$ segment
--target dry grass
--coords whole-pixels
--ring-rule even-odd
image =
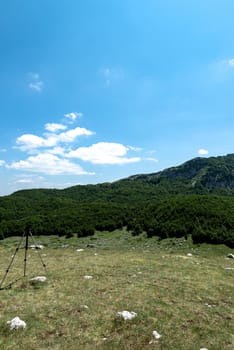
[[[206,246],[194,249],[192,257],[187,257],[187,253],[193,248],[186,245],[180,248],[173,245],[161,247],[156,241],[137,240],[124,242],[124,249],[115,244],[115,238],[109,239],[109,246],[101,236],[95,241],[95,247],[86,249],[82,252],[77,252],[76,248],[86,245],[87,241],[71,240],[69,248],[62,248],[62,242],[57,239],[58,246],[55,250],[56,237],[46,238],[48,247],[41,252],[48,268],[47,283],[31,285],[23,279],[7,290],[1,290],[0,307],[0,349],[49,349],[53,350],[94,349],[138,349],[195,350],[205,347],[211,350],[230,350],[234,349],[233,328],[233,271],[224,270],[224,267],[234,267],[234,261],[224,259],[231,249]],[[27,265],[28,276],[45,274],[37,252],[30,250]],[[7,241],[0,246],[0,268],[3,275],[13,251],[12,240]],[[9,281],[23,275],[24,250],[20,250],[7,277]],[[17,315],[27,323],[26,330],[9,331],[6,322]],[[130,321],[124,321],[115,315],[122,310],[136,311],[137,317]],[[157,330],[163,336],[158,340],[154,340],[152,334],[153,330]],[[84,279],[84,275],[90,275],[94,277],[88,280]],[[88,305],[87,309],[81,305]]]

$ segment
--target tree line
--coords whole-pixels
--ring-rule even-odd
[[[35,235],[64,235],[68,237],[72,235],[79,237],[93,235],[95,231],[111,231],[125,227],[134,235],[138,235],[145,231],[148,237],[156,236],[162,239],[170,237],[186,237],[191,234],[194,243],[201,243],[205,242],[209,243],[218,244],[222,243],[234,248],[234,197],[211,195],[178,195],[157,198],[149,199],[142,201],[130,201],[128,204],[123,201],[116,202],[99,200],[91,203],[79,203],[70,199],[61,200],[59,196],[36,201],[35,205],[30,205],[30,200],[21,198],[8,199],[10,200],[0,207],[0,237],[1,239],[11,236],[21,235],[24,231],[25,227],[29,225]]]

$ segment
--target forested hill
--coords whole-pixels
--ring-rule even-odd
[[[196,158],[186,162],[182,165],[166,169],[157,173],[136,175],[111,183],[106,183],[94,185],[78,185],[63,190],[47,189],[35,189],[18,191],[9,196],[0,197],[0,237],[4,237],[23,233],[26,225],[30,225],[35,234],[64,234],[68,235],[76,233],[78,236],[91,234],[96,230],[111,230],[125,226],[135,234],[146,232],[148,236],[156,235],[162,238],[172,236],[179,236],[192,234],[195,242],[208,241],[215,243],[225,243],[231,246],[234,242],[234,153],[225,156],[205,158]]]

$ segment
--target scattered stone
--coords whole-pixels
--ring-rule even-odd
[[[227,268],[224,268],[224,270],[234,270],[234,268],[229,267],[225,267]]]
[[[192,253],[188,253],[187,255],[188,257],[192,257],[194,255]]]
[[[36,249],[40,250],[44,249],[44,246],[39,244],[33,244],[35,245],[31,245],[28,247],[32,249]]]
[[[206,306],[210,308],[213,306],[207,303],[205,303]]]
[[[88,306],[84,304],[85,305],[80,305],[80,308],[83,309],[89,309],[89,307]]]
[[[84,279],[92,279],[94,277],[90,275],[86,275],[85,274]]]
[[[161,338],[161,334],[159,334],[155,329],[152,333],[155,339],[160,339]]]
[[[44,282],[48,279],[44,276],[37,276],[30,279],[31,282],[37,281],[40,282]]]
[[[206,348],[200,348],[200,350],[209,350]]]
[[[229,258],[234,259],[234,254],[231,254],[231,253],[226,256]]]
[[[76,250],[77,252],[81,252],[85,250],[81,248]]]
[[[137,316],[137,313],[136,313],[132,311],[130,312],[125,310],[121,312],[117,312],[117,316],[118,316],[124,319],[125,320],[131,320]]]
[[[24,328],[26,327],[26,323],[17,316],[16,317],[11,320],[12,321],[7,321],[7,324],[11,325],[10,326],[10,330],[16,330],[14,329]]]

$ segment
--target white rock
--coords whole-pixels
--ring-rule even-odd
[[[234,268],[229,267],[225,267],[227,268],[224,268],[224,270],[234,270]]]
[[[82,249],[78,249],[75,251],[80,252],[84,251],[85,250],[81,248]]]
[[[152,333],[155,339],[160,339],[161,337],[161,336],[155,329]]]
[[[234,254],[231,254],[231,253],[226,256],[229,258],[230,258],[234,259]]]
[[[206,348],[200,348],[200,350],[209,350]]]
[[[205,303],[206,306],[210,308],[213,306],[207,303]]]
[[[94,276],[86,275],[85,274],[84,279],[92,279],[93,277]]]
[[[81,307],[79,308],[84,309],[88,309],[90,308],[86,305],[84,304],[79,306]]]
[[[35,277],[30,279],[30,281],[35,281],[44,282],[48,279],[44,276],[37,276]]]
[[[44,249],[44,246],[39,244],[34,245],[36,244],[32,245],[30,245],[29,248],[33,249],[37,249],[41,250]]]
[[[18,329],[20,328],[24,328],[26,327],[26,323],[17,316],[16,317],[11,320],[6,323],[10,325],[10,330]]]
[[[136,317],[137,315],[138,314],[132,311],[131,312],[124,310],[125,311],[117,312],[117,316],[121,317],[125,320],[130,320]]]
[[[188,257],[192,257],[193,256],[192,253],[188,253],[187,255]]]

